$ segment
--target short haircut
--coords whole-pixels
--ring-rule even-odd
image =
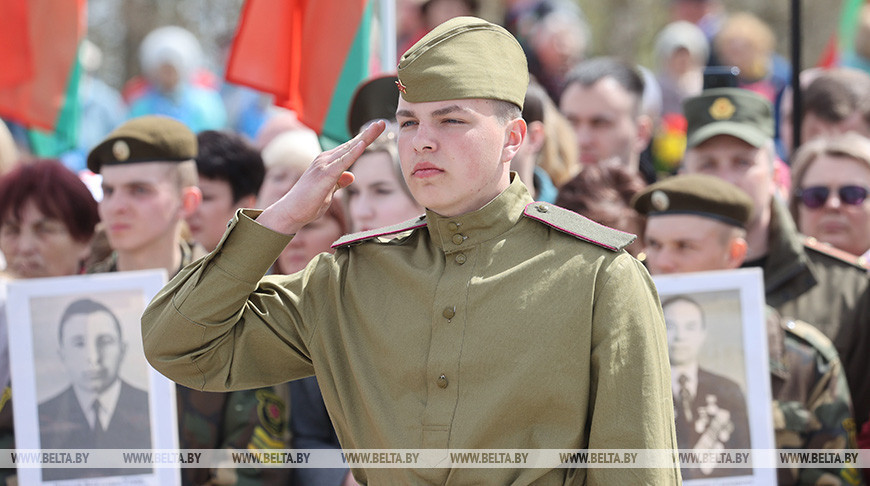
[[[122,336],[120,322],[116,315],[105,305],[93,300],[85,298],[72,302],[64,311],[60,319],[58,330],[58,341],[62,346],[63,340],[63,332],[67,322],[71,318],[78,315],[89,315],[100,312],[107,313],[111,318],[117,331],[119,338]]]
[[[198,154],[195,160],[199,175],[206,178],[224,181],[230,185],[234,203],[247,196],[256,196],[265,177],[265,168],[260,153],[250,145],[240,136],[232,133],[211,130],[207,130],[197,134],[198,148]]]
[[[826,121],[834,123],[840,122],[859,112],[865,123],[870,124],[870,74],[856,69],[846,68],[839,68],[824,72],[811,82],[804,92],[802,100],[803,113],[811,113]]]
[[[490,102],[492,102],[495,110],[495,115],[500,123],[505,124],[511,121],[522,117],[522,111],[518,105],[508,101],[491,99]]]
[[[617,82],[623,89],[632,94],[635,100],[635,106],[633,111],[636,116],[641,114],[641,108],[644,89],[644,82],[643,77],[635,67],[622,60],[612,57],[596,57],[578,63],[566,76],[564,84],[565,89],[574,84],[579,84],[586,88],[591,87],[603,79],[610,78]]]
[[[701,316],[701,320],[702,324],[706,329],[706,316],[703,307],[696,301],[690,297],[686,295],[677,295],[670,297],[663,300],[661,305],[663,310],[670,305],[679,302],[685,302],[697,308]]]
[[[167,164],[169,167],[171,176],[174,177],[179,190],[183,189],[187,187],[197,186],[199,178],[196,163],[193,159],[176,163],[171,163]]]
[[[33,201],[39,211],[47,217],[59,220],[64,223],[73,239],[79,242],[88,242],[93,237],[96,225],[99,221],[98,204],[85,184],[71,171],[58,161],[53,159],[40,159],[19,166],[11,172],[0,178],[0,227],[11,217],[20,220],[23,208],[29,201]]]

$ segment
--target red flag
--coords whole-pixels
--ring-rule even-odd
[[[85,14],[86,0],[3,0],[0,5],[0,57],[4,63],[0,80],[0,115],[28,126],[52,131],[64,102],[70,74],[74,65],[79,43],[85,31]]]
[[[251,87],[275,95],[277,105],[294,110],[302,122],[320,133],[333,99],[333,95],[362,20],[368,0],[246,0],[228,61],[226,79],[230,82]]]

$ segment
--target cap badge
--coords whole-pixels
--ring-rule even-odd
[[[725,120],[729,119],[734,115],[736,108],[732,102],[728,98],[720,97],[715,100],[710,107],[709,112],[713,119],[718,120]]]
[[[669,198],[666,193],[660,190],[655,190],[657,191],[652,192],[650,201],[653,207],[658,211],[666,211],[670,204]]]
[[[397,86],[399,91],[404,94],[406,93],[406,86],[399,80],[398,80],[395,82]]]
[[[130,156],[130,150],[128,144],[122,140],[118,140],[113,144],[112,149],[112,153],[116,160],[120,162],[126,161]]]

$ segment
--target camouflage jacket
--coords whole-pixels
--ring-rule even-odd
[[[859,258],[842,252],[799,234],[785,206],[774,200],[769,233],[768,256],[763,268],[766,301],[784,317],[809,322],[833,342],[842,362],[842,367],[849,385],[858,425],[867,420],[870,407],[870,382],[867,378],[867,371],[870,367],[870,332],[866,330],[870,317],[870,279]]]
[[[773,405],[773,413],[776,447],[780,449],[835,449],[854,448],[855,427],[849,391],[838,355],[831,341],[813,326],[801,321],[783,319],[772,309],[768,308],[767,326]],[[782,467],[778,471],[778,485],[819,484],[864,484],[856,468],[819,468],[791,469]]]

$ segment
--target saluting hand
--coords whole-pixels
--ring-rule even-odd
[[[336,191],[351,184],[354,179],[353,174],[347,171],[365,149],[370,144],[382,133],[386,126],[384,121],[378,121],[371,124],[357,136],[333,149],[319,154],[290,190],[280,199],[264,210],[257,219],[258,223],[272,230],[285,234],[294,234],[307,224],[323,215],[328,208]]]

